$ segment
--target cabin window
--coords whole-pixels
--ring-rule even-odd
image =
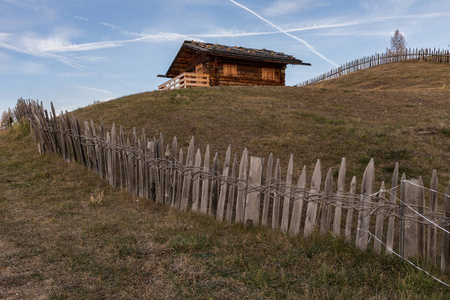
[[[223,70],[224,76],[237,76],[237,65],[233,65],[225,64],[223,66]]]
[[[275,80],[275,75],[274,68],[262,68],[262,78],[266,80]]]
[[[199,74],[203,74],[203,64],[200,64],[196,66],[195,69],[195,73]]]

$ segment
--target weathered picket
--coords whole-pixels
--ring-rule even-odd
[[[352,61],[321,75],[298,84],[298,86],[303,86],[335,78],[360,70],[376,66],[405,61],[409,60],[426,61],[433,61],[441,63],[450,63],[450,50],[428,49],[405,49],[404,51],[394,52],[389,51],[382,54],[377,54]]]
[[[317,232],[340,237],[345,213],[344,239],[364,251],[369,247],[369,237],[374,236],[373,248],[376,253],[381,253],[384,244],[387,253],[397,252],[404,257],[419,257],[435,264],[439,263],[442,270],[450,270],[450,183],[445,193],[438,193],[438,173],[434,169],[428,194],[424,192],[425,188],[421,178],[408,180],[404,174],[398,183],[398,163],[395,167],[389,190],[383,181],[379,189],[375,188],[375,166],[373,158],[368,164],[363,175],[360,194],[356,194],[357,178],[353,176],[346,193],[346,158],[342,159],[337,180],[337,192],[333,191],[334,182],[332,168],[328,170],[322,189],[321,162],[317,160],[308,190],[305,165],[295,186],[293,183],[294,166],[293,155],[289,159],[285,181],[282,181],[280,158],[276,160],[275,167],[273,153],[266,159],[249,155],[245,148],[240,157],[235,152],[233,162],[231,147],[227,149],[222,166],[219,160],[219,154],[215,153],[212,164],[210,158],[210,147],[206,147],[203,158],[201,148],[195,151],[194,138],[190,141],[186,156],[175,137],[171,146],[164,144],[163,135],[149,140],[143,129],[139,139],[135,128],[131,140],[124,136],[122,126],[117,132],[115,124],[106,132],[101,121],[97,131],[93,122],[84,122],[84,135],[81,131],[80,123],[72,114],[64,113],[57,117],[52,106],[50,117],[41,104],[31,101],[19,100],[15,110],[15,116],[29,119],[32,133],[38,144],[38,148],[41,153],[49,151],[61,155],[65,160],[78,162],[107,180],[114,187],[125,188],[131,193],[142,198],[148,198],[178,210],[189,210],[212,216],[220,221],[236,222],[254,226],[261,224],[291,235],[298,235],[302,230],[305,237]],[[396,197],[400,189],[400,200]],[[393,244],[398,239],[398,246]]]

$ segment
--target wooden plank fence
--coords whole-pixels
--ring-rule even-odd
[[[398,253],[404,257],[419,257],[439,266],[444,270],[450,270],[450,182],[445,193],[439,193],[437,171],[433,170],[430,188],[425,187],[421,178],[407,180],[404,173],[399,183],[398,163],[395,167],[390,187],[383,182],[378,190],[375,186],[375,165],[373,159],[368,164],[362,177],[360,193],[356,193],[358,180],[354,176],[350,183],[346,182],[346,159],[342,158],[337,183],[337,191],[333,191],[335,184],[331,167],[322,183],[322,163],[318,160],[308,185],[306,165],[303,168],[296,185],[292,174],[295,169],[293,156],[290,157],[286,176],[282,176],[280,159],[275,161],[272,153],[267,160],[249,155],[246,148],[239,158],[235,153],[232,161],[231,146],[227,149],[224,162],[220,162],[216,152],[211,165],[209,145],[203,153],[200,149],[195,150],[194,137],[190,142],[186,155],[178,146],[177,138],[166,145],[162,135],[157,138],[148,138],[143,130],[139,139],[135,128],[131,139],[125,137],[122,129],[113,124],[110,130],[105,130],[102,120],[97,128],[93,121],[81,123],[71,114],[66,112],[57,117],[52,103],[50,115],[41,104],[34,101],[20,99],[15,108],[15,116],[19,119],[24,118],[29,119],[32,135],[37,142],[39,153],[52,152],[59,154],[68,162],[78,162],[109,181],[111,186],[126,189],[134,195],[167,205],[176,210],[190,210],[215,217],[218,221],[237,222],[253,226],[269,226],[286,234],[297,235],[301,233],[306,237],[316,232],[323,235],[343,236],[345,240],[364,252],[370,246],[378,253]],[[80,124],[84,125],[83,135]]]
[[[335,78],[360,70],[376,66],[412,60],[419,61],[431,61],[443,63],[450,63],[450,50],[430,49],[412,49],[410,48],[400,52],[391,52],[389,51],[385,53],[364,57],[342,65],[340,67],[333,69],[328,72],[298,84],[298,86],[303,86]]]

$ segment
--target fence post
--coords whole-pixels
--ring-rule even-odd
[[[249,179],[248,179],[250,190],[247,194],[246,199],[245,211],[244,218],[244,224],[247,225],[252,221],[254,227],[259,224],[260,210],[260,191],[262,176],[262,170],[263,168],[262,163],[262,159],[258,157],[250,156],[250,162]]]
[[[229,145],[226,154],[223,169],[222,177],[220,181],[221,186],[220,187],[220,193],[219,197],[217,213],[216,218],[219,221],[223,221],[225,206],[226,198],[226,194],[228,189],[228,185],[229,167],[231,156],[231,145]]]
[[[399,255],[403,257],[404,257],[404,227],[405,221],[404,216],[406,191],[405,189],[406,182],[405,184],[406,177],[405,173],[402,174],[400,185],[400,197],[399,214],[399,218],[400,222],[399,227]]]
[[[199,208],[200,192],[200,177],[201,157],[201,152],[199,148],[196,153],[194,167],[193,185],[192,194],[192,211],[197,213]]]
[[[246,190],[245,192],[246,186],[247,175],[248,163],[248,153],[247,148],[245,148],[242,155],[239,168],[239,172],[238,191],[237,196],[236,213],[236,217],[235,222],[243,222],[244,218],[245,200]]]
[[[234,182],[230,184],[228,196],[228,201],[226,214],[226,218],[227,222],[231,222],[232,219],[235,200],[236,194],[236,181],[235,181],[237,177],[237,153],[235,153],[235,154],[232,167],[231,177]]]
[[[346,221],[344,237],[345,235],[345,241],[349,243],[351,242],[351,232],[353,221],[353,212],[354,208],[353,207],[349,207],[347,210],[347,214]],[[350,190],[349,192],[351,196],[349,197],[353,197],[356,191],[356,176],[353,176],[350,186]]]
[[[308,203],[305,222],[304,232],[304,236],[307,237],[311,235],[316,225],[317,210],[318,202],[317,202],[320,198],[319,194],[321,183],[321,169],[320,171],[321,165],[320,160],[317,161],[313,174],[311,183],[310,194],[311,196]]]
[[[264,192],[264,202],[263,206],[262,223],[263,226],[267,226],[268,220],[269,211],[270,203],[270,198],[272,189],[271,184],[272,186],[273,165],[273,153],[270,153],[267,165],[266,173],[265,186],[267,187]]]
[[[433,169],[432,178],[430,184],[429,212],[431,221],[436,221],[437,203],[437,196],[438,182],[437,171]],[[431,263],[435,265],[436,263],[436,251],[437,231],[435,225],[429,224],[428,227],[428,245],[427,260]]]
[[[412,179],[406,182],[405,189],[405,200],[404,219],[404,236],[403,257],[405,258],[414,257],[419,254],[420,256],[420,233],[418,221],[419,219],[418,215],[410,208],[412,208],[416,210],[420,204],[420,194],[422,189],[416,185],[420,185],[420,180],[416,179]]]
[[[375,235],[378,239],[374,239],[374,249],[375,253],[380,254],[381,254],[381,244],[383,232],[383,225],[385,216],[383,211],[380,211],[380,207],[384,204],[385,199],[385,183],[386,182],[382,181],[378,197],[379,198],[378,203],[378,207],[376,213],[377,214],[376,219],[375,231]]]
[[[333,230],[333,235],[337,237],[340,236],[341,225],[342,205],[342,201],[345,189],[345,185],[346,165],[346,157],[342,158],[338,177],[338,188],[336,200],[336,205],[334,217]]]
[[[441,264],[441,270],[445,271],[450,270],[450,234],[444,232],[443,235],[442,249]],[[444,214],[446,219],[450,219],[450,181],[449,183],[446,192],[444,196]],[[450,231],[450,225],[447,225],[443,227],[448,231]]]
[[[194,164],[194,155],[195,151],[194,142],[194,137],[192,137],[189,145],[186,160],[186,167],[187,169],[184,173],[182,193],[181,195],[180,210],[183,211],[187,210],[188,204],[189,204],[189,200],[191,184],[191,178],[192,170],[191,170]]]
[[[320,232],[322,235],[326,235],[330,229],[332,213],[332,205],[330,204],[330,200],[333,196],[333,184],[332,167],[331,169],[330,167],[325,180],[324,186],[322,206],[322,212],[321,219]]]
[[[217,177],[219,173],[219,164],[218,153],[216,152],[214,157],[213,160],[213,169],[212,167],[213,178],[211,181],[211,187],[209,199],[209,203],[208,214],[209,216],[213,216],[217,213],[218,197],[218,185],[219,181]]]
[[[386,251],[387,254],[392,254],[393,247],[394,243],[395,223],[395,215],[391,212],[394,208],[396,203],[397,193],[398,187],[397,189],[398,181],[398,170],[399,166],[398,162],[397,162],[394,169],[391,186],[389,214],[390,214],[388,222],[387,234],[386,243],[387,248]]]
[[[364,252],[367,249],[369,233],[370,221],[370,214],[368,210],[370,207],[371,200],[371,196],[373,189],[375,171],[374,168],[374,162],[373,158],[372,158],[365,170],[363,177],[361,192],[362,209],[359,213],[358,222],[358,229],[356,239],[356,247]]]
[[[208,210],[208,198],[209,184],[209,180],[208,176],[210,159],[210,154],[209,145],[207,145],[205,153],[203,170],[205,175],[203,176],[202,185],[202,191],[200,208],[200,212],[204,214],[207,214]]]
[[[294,197],[295,200],[292,213],[291,222],[289,230],[289,233],[293,235],[297,235],[299,233],[301,222],[303,207],[303,200],[305,196],[306,178],[306,165],[305,165],[300,176],[297,184],[297,188],[301,190],[300,191],[296,191]]]
[[[280,197],[281,183],[280,185],[281,177],[281,170],[280,159],[278,158],[276,162],[275,173],[275,187],[273,203],[272,214],[272,229],[276,230],[276,228],[277,230],[279,225],[280,209]]]
[[[284,192],[285,193],[283,205],[283,208],[281,224],[281,230],[283,233],[287,233],[288,229],[289,221],[290,203],[292,184],[293,162],[293,154],[291,154],[289,162],[288,167]]]

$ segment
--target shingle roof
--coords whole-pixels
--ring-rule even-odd
[[[282,52],[276,52],[271,50],[263,49],[257,49],[234,46],[229,46],[209,43],[205,43],[193,41],[185,41],[183,46],[190,48],[196,51],[208,53],[214,55],[220,55],[243,58],[256,59],[260,59],[268,61],[285,63],[288,64],[296,64],[311,65],[306,63],[299,59],[298,59],[291,55],[288,55]]]

